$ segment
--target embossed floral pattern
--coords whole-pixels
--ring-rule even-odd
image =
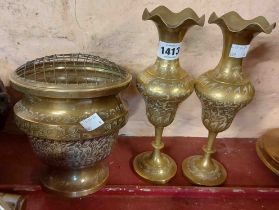
[[[99,137],[81,141],[60,141],[45,139],[29,136],[30,141],[34,152],[38,155],[40,159],[48,164],[56,167],[73,168],[80,168],[90,166],[101,160],[105,158],[109,155],[113,145],[117,138],[118,132],[117,132],[107,136]]]

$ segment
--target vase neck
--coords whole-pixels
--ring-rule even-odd
[[[157,58],[155,64],[158,73],[162,75],[169,76],[176,74],[180,71],[179,55],[181,50],[181,42],[183,39],[185,35],[186,31],[186,29],[178,29],[180,28],[173,29],[165,28],[161,26],[156,24],[158,29],[159,37],[159,41],[157,51]]]
[[[163,25],[159,24],[156,23],[157,28],[159,37],[159,40],[164,42],[173,43],[178,43],[182,42],[183,39],[187,31],[187,28],[185,27],[180,26],[180,27],[172,29],[173,28],[169,28]]]
[[[255,34],[252,33],[248,31],[236,32],[231,32],[225,29],[222,29],[223,35],[223,49],[222,56],[219,62],[219,63],[215,69],[215,76],[217,79],[222,81],[231,83],[232,82],[238,82],[244,80],[242,70],[242,65],[243,59],[244,59],[249,48],[250,43],[255,35]]]
[[[180,66],[179,59],[171,60],[165,60],[158,57],[157,58],[155,64],[155,68],[159,74],[167,76],[173,75],[179,73],[177,72],[181,69]]]

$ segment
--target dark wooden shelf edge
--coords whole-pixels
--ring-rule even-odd
[[[227,198],[225,197],[234,198],[256,198],[268,198],[272,199],[275,198],[279,198],[279,188],[247,187],[211,187],[189,186],[148,186],[126,185],[107,185],[99,191],[88,196],[91,196],[148,196],[156,196],[160,197],[165,196],[169,197],[173,196],[197,198],[217,197]],[[42,188],[38,185],[6,185],[8,186],[2,185],[0,187],[0,191],[27,192],[25,193],[31,192],[42,191]]]
[[[187,186],[144,186],[124,185],[126,186],[120,185],[110,185],[112,186],[107,186],[103,188],[103,189],[96,193],[96,195],[123,195],[127,196],[131,195],[142,196],[169,196],[167,197],[174,196],[191,197],[193,198],[217,196],[218,197],[228,197],[232,198],[233,197],[238,198],[243,196],[252,198],[256,197],[267,198],[272,198],[276,197],[279,198],[279,189],[277,188],[248,187],[209,187]]]

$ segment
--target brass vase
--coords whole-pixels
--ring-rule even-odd
[[[187,30],[194,25],[202,26],[204,23],[204,15],[200,19],[193,10],[188,8],[178,13],[174,13],[164,6],[159,6],[150,12],[145,8],[142,18],[144,20],[151,20],[156,24],[159,34],[159,45],[157,53],[157,58],[156,62],[141,73],[137,75],[137,86],[138,90],[142,95],[145,101],[146,107],[146,112],[148,119],[155,128],[155,139],[152,143],[154,151],[143,152],[134,158],[133,165],[135,172],[141,177],[154,183],[162,184],[167,182],[176,174],[177,168],[175,161],[169,156],[159,151],[164,147],[161,139],[164,127],[170,125],[173,121],[179,104],[189,96],[193,90],[193,79],[186,71],[182,69],[179,63],[179,54],[181,43]]]
[[[208,22],[216,24],[221,28],[223,35],[223,51],[221,59],[216,68],[201,75],[197,80],[195,84],[195,91],[201,102],[202,106],[202,120],[204,125],[209,131],[207,144],[203,147],[204,155],[198,155],[189,157],[184,160],[182,164],[183,173],[189,180],[195,184],[209,186],[214,186],[222,184],[226,180],[227,172],[221,163],[211,158],[211,156],[215,151],[213,148],[213,143],[218,133],[228,129],[238,111],[250,103],[254,95],[255,91],[252,84],[242,71],[242,62],[248,51],[250,43],[255,36],[261,32],[270,33],[275,26],[275,24],[270,25],[264,17],[257,17],[251,20],[244,20],[235,12],[230,12],[218,18],[215,13],[211,15]]]
[[[128,111],[117,94],[128,86],[131,80],[131,75],[114,63],[96,56],[83,54],[60,54],[41,58],[28,62],[19,68],[11,75],[10,80],[13,87],[25,96],[14,106],[15,120],[18,127],[28,135],[33,150],[42,161],[48,165],[49,169],[41,179],[42,184],[47,190],[69,197],[79,197],[95,192],[104,185],[109,175],[109,170],[107,164],[100,162],[109,155],[118,135],[118,130],[126,124]]]

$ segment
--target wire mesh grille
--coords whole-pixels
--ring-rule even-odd
[[[100,58],[100,57],[88,54],[82,54],[63,54],[47,56],[30,61],[21,66],[17,69],[15,73],[17,78],[26,82],[33,83],[55,87],[66,86],[94,86],[98,87],[111,85],[117,83],[126,81],[129,75],[126,71],[114,63],[106,59]]]

